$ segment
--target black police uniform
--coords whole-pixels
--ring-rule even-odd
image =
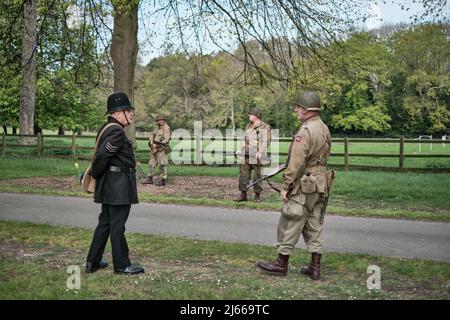
[[[125,224],[129,215],[131,204],[138,204],[135,170],[136,162],[132,146],[132,141],[128,139],[122,125],[114,118],[110,116],[107,123],[115,123],[120,124],[111,126],[102,134],[92,166],[92,175],[96,180],[96,188],[94,196],[94,202],[102,204],[99,222],[94,234],[87,260],[87,268],[92,272],[101,267],[101,261],[108,238],[110,235],[114,270],[121,273],[128,267],[133,267],[129,258],[129,251],[125,235]],[[100,133],[106,124],[99,129]]]

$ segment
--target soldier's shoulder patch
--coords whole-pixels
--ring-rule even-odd
[[[302,136],[301,135],[297,135],[296,134],[295,139],[294,141],[300,143],[302,140]]]

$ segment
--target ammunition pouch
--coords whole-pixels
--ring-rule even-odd
[[[307,194],[313,193],[316,192],[316,178],[312,175],[310,173],[306,173],[300,180],[301,189],[302,193]]]
[[[328,194],[327,180],[325,171],[327,167],[321,166],[317,166],[315,167],[310,167],[306,168],[305,172],[306,172],[304,176],[300,178],[300,184],[301,192],[307,194],[317,192],[323,194]]]

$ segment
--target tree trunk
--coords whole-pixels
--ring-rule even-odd
[[[235,123],[234,106],[234,92],[232,89],[231,94],[231,122],[232,126],[233,138],[235,135]]]
[[[17,134],[17,129],[18,128],[14,127],[12,129],[12,134],[15,135]]]
[[[58,131],[58,135],[65,135],[65,132],[63,126],[59,126]]]
[[[6,125],[4,125],[2,126],[5,133],[6,135],[7,133],[7,129]]]
[[[33,129],[34,135],[37,135],[37,133],[42,133],[42,128],[40,128],[36,123],[34,126],[34,131]]]
[[[24,0],[23,12],[24,22],[22,49],[22,83],[20,95],[20,134],[34,135],[35,96],[36,86],[36,48],[37,44],[36,40],[37,20],[37,6],[38,0]],[[22,144],[30,144],[33,142],[33,138],[27,137],[20,138]]]
[[[133,105],[134,99],[134,89],[135,71],[137,59],[138,45],[137,39],[138,25],[138,7],[139,1],[131,1],[126,5],[120,4],[120,2],[112,0],[114,11],[114,24],[111,48],[111,54],[114,70],[114,92],[120,91],[126,93]],[[136,147],[135,132],[135,127],[134,123],[126,128],[126,132],[128,137],[133,140]]]

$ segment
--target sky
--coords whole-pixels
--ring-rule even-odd
[[[155,12],[155,5],[159,6],[160,2],[152,3],[154,1],[142,0],[139,12],[139,23],[138,40],[140,44],[138,58],[140,64],[145,65],[152,59],[163,54],[166,34],[170,34],[165,27],[166,21],[162,13],[158,15],[148,16],[144,16],[144,12]],[[372,17],[367,20],[364,27],[369,30],[379,28],[385,24],[392,24],[413,22],[410,16],[423,14],[423,8],[421,4],[417,4],[418,0],[367,0],[368,3],[372,3],[367,9]],[[69,27],[75,27],[81,23],[80,14],[80,9],[75,6],[69,9],[69,18],[68,23]],[[210,53],[219,49],[209,43],[206,38],[202,46],[204,50],[203,53]],[[112,29],[112,19],[105,19]],[[231,45],[223,45],[232,50],[231,46],[235,45],[236,41]],[[449,16],[450,14],[450,0],[447,4]],[[400,9],[403,4],[408,10]],[[154,31],[150,34],[148,30]],[[109,35],[105,34],[106,38]]]
[[[166,34],[170,34],[165,27],[166,21],[162,13],[151,16],[144,16],[144,12],[155,12],[155,6],[160,4],[143,0],[139,12],[139,23],[138,40],[140,44],[138,58],[140,65],[146,65],[150,60],[163,54]],[[422,5],[418,4],[416,0],[366,0],[372,3],[367,9],[371,16],[365,23],[365,28],[369,30],[379,28],[385,24],[392,24],[412,22],[411,16],[416,15],[420,15],[423,11]],[[80,23],[79,15],[79,9],[76,7],[70,9],[75,11],[68,15],[72,17],[73,21],[69,19],[68,26],[74,26]],[[210,53],[219,49],[211,44],[205,39],[202,45],[203,53]],[[407,6],[408,10],[401,10],[402,5]],[[223,45],[229,50],[231,45]],[[450,13],[450,0],[447,5]],[[106,23],[112,24],[112,19]],[[152,30],[151,34],[148,30]],[[185,10],[190,10],[186,7]]]
[[[410,17],[415,14],[419,14],[423,12],[422,5],[413,0],[381,0],[377,1],[369,1],[374,3],[366,9],[373,16],[365,22],[365,27],[369,30],[378,28],[385,24],[407,23],[411,21]],[[164,27],[165,20],[161,17],[150,19],[142,16],[138,18],[144,23],[140,23],[140,27],[138,35],[140,44],[139,62],[145,66],[150,60],[163,54],[163,50],[164,36],[167,32]],[[209,53],[208,48],[210,52],[218,49],[211,45],[205,44],[205,53]],[[144,31],[150,27],[158,32],[150,35]],[[408,7],[408,11],[400,9],[402,4]]]
[[[390,1],[385,1],[387,3],[383,3],[384,1],[379,1],[368,9],[373,17],[366,22],[367,29],[376,29],[380,27],[384,24],[394,24],[403,22],[407,23],[411,21],[410,17],[415,14],[419,14],[423,12],[423,8],[421,4],[418,4],[410,0],[403,1],[397,1],[395,4]],[[400,9],[402,3],[408,6],[409,10],[408,11]]]

